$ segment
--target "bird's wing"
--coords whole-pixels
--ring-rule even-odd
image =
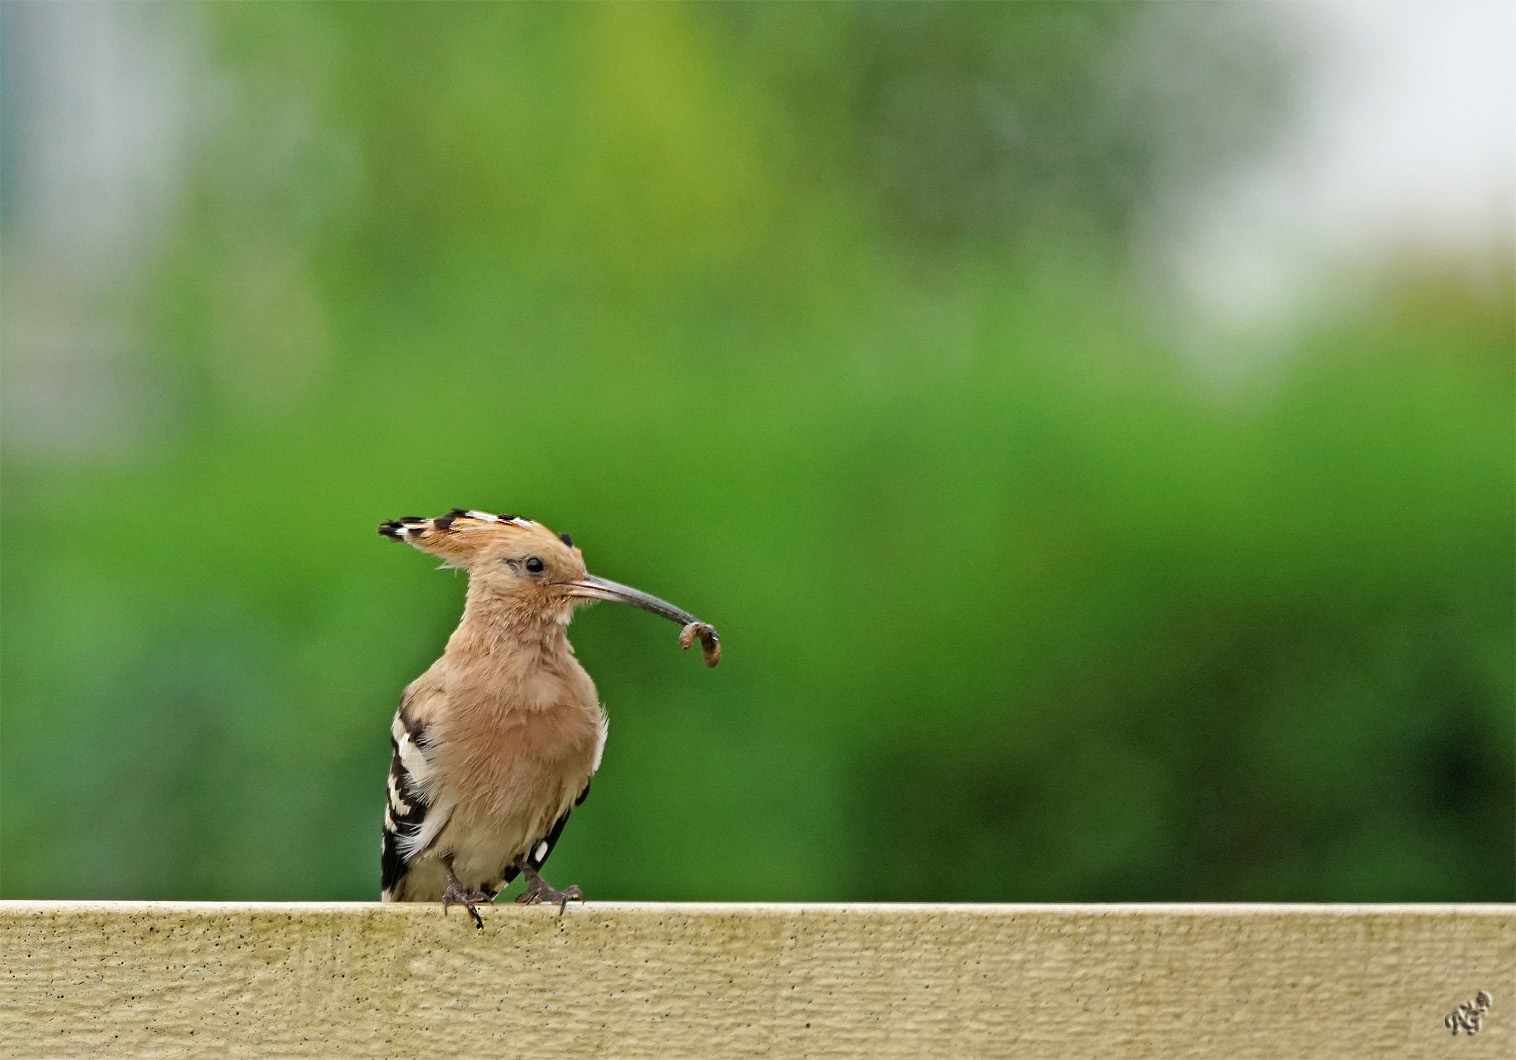
[[[387,800],[382,843],[382,895],[385,901],[400,900],[400,885],[412,861],[430,846],[447,822],[452,807],[434,803],[428,792],[434,766],[428,752],[430,742],[425,729],[408,719],[404,702],[392,723],[392,755],[387,787]]]
[[[555,846],[574,808],[582,804],[587,797],[590,789],[590,782],[586,781],[584,788],[575,799],[573,805],[559,816],[546,836],[536,842],[528,852],[527,860],[533,869],[540,872]],[[514,865],[508,865],[503,869],[502,889],[515,880],[520,870]]]

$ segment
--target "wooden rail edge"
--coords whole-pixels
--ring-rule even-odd
[[[437,905],[0,902],[0,1057],[453,1057],[870,1057],[1516,1057],[1516,905],[770,905],[590,903],[567,911],[500,905],[486,911],[486,930],[476,931],[460,909],[445,917]],[[1444,1019],[1466,1003],[1464,1026]]]

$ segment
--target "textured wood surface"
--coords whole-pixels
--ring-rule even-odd
[[[1034,1057],[1516,1057],[1516,906],[1258,906],[684,905],[593,903],[567,912],[497,905],[477,933],[460,909],[445,918],[436,906],[0,902],[0,1057],[532,1057]],[[1494,1003],[1478,1035],[1452,1037],[1442,1019],[1482,989]]]

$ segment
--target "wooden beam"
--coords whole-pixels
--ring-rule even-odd
[[[436,905],[0,902],[0,1058],[135,1057],[525,1057],[536,1060],[577,1057],[1084,1057],[1516,1057],[1516,907],[1505,905],[742,905],[590,903],[567,911],[496,905],[479,933],[458,908],[445,918]],[[1443,1017],[1484,990],[1494,999],[1477,1035],[1450,1034]]]

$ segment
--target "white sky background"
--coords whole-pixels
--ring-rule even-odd
[[[1448,0],[1413,2],[1345,2],[1284,4],[1282,13],[1301,24],[1293,33],[1320,48],[1307,70],[1304,114],[1274,150],[1213,178],[1192,200],[1164,211],[1172,226],[1150,250],[1188,321],[1213,335],[1251,333],[1258,344],[1347,296],[1374,280],[1378,261],[1409,252],[1458,261],[1476,271],[1516,248],[1516,4],[1509,0]]]

